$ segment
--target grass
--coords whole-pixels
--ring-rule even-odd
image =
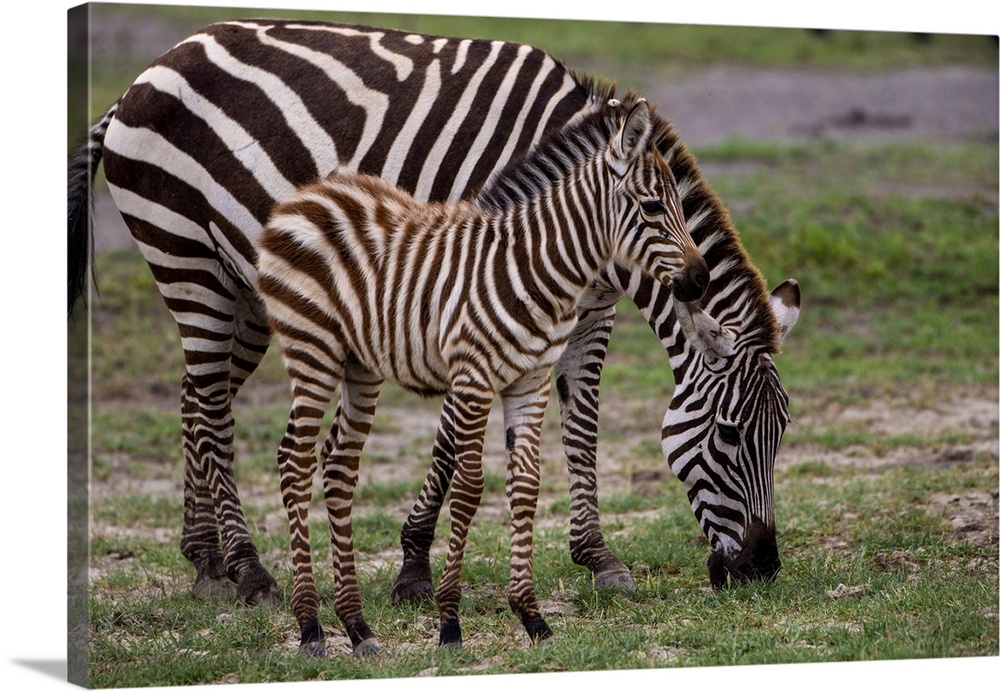
[[[929,144],[785,145],[732,141],[695,151],[742,233],[744,244],[772,286],[792,276],[803,286],[803,314],[776,362],[790,395],[793,418],[779,456],[775,492],[782,571],[776,581],[711,592],[706,577],[707,548],[680,484],[664,469],[657,430],[674,384],[662,350],[634,307],[622,301],[601,386],[601,516],[607,542],[632,570],[639,589],[628,597],[598,590],[567,554],[568,493],[553,401],[543,440],[543,477],[535,556],[538,592],[556,637],[554,644],[531,648],[506,604],[508,546],[503,468],[488,458],[486,499],[471,533],[461,614],[467,643],[460,652],[438,651],[434,607],[392,606],[389,592],[399,563],[398,531],[420,485],[433,439],[436,401],[421,401],[387,384],[363,467],[356,512],[356,540],[366,615],[387,649],[377,659],[354,660],[332,611],[332,572],[325,519],[314,511],[311,534],[323,619],[337,651],[325,661],[301,659],[287,600],[271,608],[191,598],[192,569],[177,551],[182,515],[178,382],[183,369],[179,338],[140,256],[130,251],[105,253],[96,260],[101,297],[93,302],[91,523],[89,612],[91,685],[104,687],[487,674],[983,656],[998,652],[996,506],[998,429],[994,412],[957,427],[942,416],[889,431],[872,422],[875,412],[934,413],[953,395],[996,399],[998,372],[998,158],[995,146]],[[751,52],[758,63],[848,64],[861,70],[952,61],[995,65],[996,51],[971,38],[936,39],[918,50],[911,37],[836,33],[824,42],[794,30],[739,33],[745,45],[712,28],[671,27],[670,39],[652,48],[658,61],[743,61]],[[236,405],[237,478],[255,542],[286,596],[292,583],[286,530],[273,458],[287,416],[286,380],[278,357],[271,351]],[[487,29],[573,57],[576,26],[542,36],[545,22],[477,24],[462,18],[409,28],[471,35]],[[165,26],[212,21],[205,10],[158,8]],[[140,70],[123,58],[119,74],[94,90],[110,99]],[[431,565],[440,574],[447,521],[442,518]],[[637,36],[647,28],[606,24],[608,37]],[[592,51],[633,47],[618,39],[591,41]],[[119,10],[142,20],[153,10],[137,6]],[[635,70],[636,51],[614,55]]]
[[[703,563],[706,552],[677,483],[664,483],[656,516],[627,520],[627,529],[610,532],[609,543],[637,574],[639,590],[626,598],[595,590],[567,557],[565,529],[552,527],[539,531],[539,595],[562,616],[549,616],[558,638],[553,645],[529,649],[504,600],[506,546],[499,526],[476,526],[462,614],[468,640],[459,654],[436,650],[433,607],[393,607],[389,601],[392,568],[377,570],[361,579],[368,617],[391,650],[375,660],[357,661],[345,652],[322,662],[301,659],[294,653],[295,625],[285,606],[248,608],[226,603],[194,601],[186,592],[187,571],[173,545],[141,540],[106,546],[134,554],[125,568],[101,578],[91,608],[93,682],[103,686],[162,684],[167,670],[169,683],[245,682],[409,676],[434,667],[439,675],[750,664],[995,655],[997,639],[995,549],[975,548],[956,540],[949,526],[917,501],[930,491],[958,491],[998,477],[992,459],[953,469],[901,469],[883,472],[840,471],[834,483],[827,474],[791,473],[777,478],[785,569],[775,584],[744,586],[718,593],[705,588]],[[359,532],[383,535],[384,541],[360,543],[361,550],[378,551],[395,542],[398,519],[379,513],[360,522]],[[331,599],[329,566],[321,559],[318,570],[322,597]],[[266,552],[284,547],[270,535],[256,536]],[[285,589],[291,580],[286,566],[275,570]],[[321,613],[330,625],[335,619],[327,604]],[[610,527],[617,523],[612,504],[606,518]],[[323,534],[323,522],[314,522],[315,533]]]

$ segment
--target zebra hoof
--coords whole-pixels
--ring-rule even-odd
[[[439,640],[439,647],[443,649],[457,650],[462,648],[462,639],[460,626],[458,620],[450,620],[452,621],[443,622],[441,626]]]
[[[606,571],[601,573],[595,574],[595,586],[599,589],[614,589],[625,596],[636,591],[637,586],[629,571]]]
[[[310,658],[326,658],[326,648],[324,640],[316,640],[306,643],[302,643],[299,649],[301,654]]]
[[[545,644],[552,641],[554,636],[552,631],[540,614],[536,614],[523,623],[532,646],[537,645]]]
[[[429,580],[423,580],[407,583],[398,583],[394,584],[391,594],[392,604],[397,605],[403,603],[422,603],[434,601],[434,588]]]
[[[197,599],[216,599],[231,600],[236,598],[237,584],[227,577],[219,578],[202,578],[197,580],[192,587],[192,595]]]
[[[273,577],[261,566],[254,569],[248,569],[240,578],[236,586],[236,595],[237,599],[249,605],[255,605],[261,603],[275,604],[279,599],[279,592],[277,584]]]
[[[355,647],[353,652],[354,652],[355,657],[361,659],[378,655],[382,650],[381,646],[376,638],[370,638],[365,640],[364,640]]]

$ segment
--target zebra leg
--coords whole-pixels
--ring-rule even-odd
[[[469,528],[481,500],[484,483],[482,464],[483,441],[493,397],[493,389],[474,380],[467,373],[458,377],[453,387],[454,415],[454,444],[456,464],[450,499],[451,528],[448,558],[435,594],[440,616],[440,646],[459,647],[462,640],[458,614],[461,595],[461,573],[464,550]]]
[[[179,300],[171,294],[171,283],[160,285],[166,302],[178,324],[185,347],[186,373],[181,384],[182,445],[185,463],[184,500],[184,525],[180,544],[181,552],[196,568],[196,577],[192,592],[195,597],[234,596],[247,603],[277,600],[277,583],[263,567],[250,537],[233,478],[233,431],[232,400],[239,386],[256,367],[266,350],[269,336],[260,319],[255,319],[260,303],[254,298],[245,298],[234,284],[226,284],[226,295],[202,286],[197,294]],[[209,329],[187,325],[209,318],[202,311],[217,315],[233,315],[231,320],[220,318],[212,323],[214,337],[208,338]],[[131,230],[144,249],[142,238],[154,231],[138,220],[129,217]],[[147,257],[155,276],[158,272],[154,256]]]
[[[548,370],[523,379],[501,392],[504,407],[506,447],[508,454],[506,489],[511,511],[511,552],[510,559],[509,604],[524,626],[532,643],[537,643],[550,638],[553,633],[539,612],[533,580],[533,526],[537,504],[540,478],[539,457],[540,434],[550,387]]]
[[[219,530],[215,515],[215,506],[204,468],[195,452],[193,425],[185,423],[183,427],[184,469],[184,530],[181,540],[181,552],[195,565],[196,575],[192,593],[199,598],[220,596],[236,597],[236,583],[228,576],[219,543]],[[229,395],[234,398],[243,384],[257,368],[266,353],[271,336],[261,312],[260,301],[254,298],[251,302],[240,302],[245,308],[236,310],[236,328],[233,339],[230,360]],[[275,599],[277,595],[276,585],[269,574],[258,574],[245,579],[243,593],[249,593],[249,599]],[[181,404],[184,420],[189,421],[197,417],[197,404],[193,389],[186,376],[182,384]]]
[[[213,597],[235,597],[236,584],[227,574],[220,546],[218,524],[216,518],[214,501],[203,464],[196,450],[194,424],[198,413],[197,401],[190,381],[186,375],[182,381],[182,445],[185,462],[184,487],[184,524],[180,545],[181,552],[196,568],[196,577],[192,590],[193,595],[199,599]]]
[[[218,556],[206,499],[210,495],[213,501],[216,523],[220,529],[222,541],[222,562],[225,574],[236,583],[236,598],[249,604],[276,600],[278,595],[276,582],[262,566],[250,536],[233,475],[233,422],[228,377],[193,376],[189,370],[184,383],[185,397],[182,410],[185,444],[193,446],[194,453],[187,461],[192,465],[186,472],[186,497],[193,497],[194,508],[186,511],[185,530],[182,536],[182,553],[195,563],[198,573],[196,595],[210,594],[216,586],[211,581],[219,582]]]
[[[341,396],[335,422],[322,452],[324,491],[330,527],[335,581],[335,593],[334,609],[352,642],[355,655],[362,656],[378,653],[380,647],[379,642],[364,619],[361,599],[356,577],[352,519],[352,503],[358,476],[360,455],[372,425],[382,381],[355,360],[349,360],[341,387]]]
[[[225,580],[234,581],[236,598],[249,604],[277,600],[277,583],[260,563],[258,553],[251,539],[233,475],[233,445],[234,419],[232,413],[233,394],[262,356],[266,345],[267,336],[245,326],[241,321],[248,312],[245,298],[227,299],[206,289],[200,296],[202,308],[233,314],[233,321],[218,323],[215,338],[204,337],[205,330],[186,326],[189,320],[180,309],[189,302],[166,300],[178,323],[185,346],[186,374],[182,383],[182,429],[185,458],[185,523],[181,541],[181,551],[196,567],[196,579],[192,592],[198,597],[230,592],[233,588]],[[221,536],[221,561],[218,542]]]
[[[562,435],[570,481],[570,551],[573,562],[589,569],[592,573],[597,587],[616,588],[624,592],[635,590],[635,583],[627,567],[607,548],[601,531],[598,502],[596,466],[600,379],[614,318],[614,307],[582,317],[555,369],[557,391],[560,403]]]
[[[262,304],[256,295],[240,292],[235,317],[235,329],[230,351],[230,402],[234,399],[242,385],[255,370],[266,353],[271,336],[266,324],[266,315]],[[236,594],[238,599],[251,604],[263,601],[274,603],[280,598],[276,581],[260,562],[258,555],[247,535],[246,541],[253,551],[248,557],[238,576]],[[237,499],[233,509],[238,512],[244,527],[246,523]],[[224,551],[224,555],[227,560],[232,558]]]
[[[441,417],[432,454],[432,464],[415,504],[408,516],[401,531],[401,544],[403,551],[403,563],[392,589],[392,600],[394,604],[406,601],[416,602],[434,598],[429,553],[434,537],[436,524],[454,472],[454,403],[449,393],[444,399]]]

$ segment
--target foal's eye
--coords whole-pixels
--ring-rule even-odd
[[[639,203],[643,211],[647,214],[652,215],[665,213],[665,206],[658,200],[645,200]]]

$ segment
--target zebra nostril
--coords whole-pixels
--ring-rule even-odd
[[[710,273],[706,263],[702,257],[696,256],[695,260],[690,260],[682,273],[674,282],[674,295],[680,302],[690,302],[700,299],[706,292],[710,279]]]

